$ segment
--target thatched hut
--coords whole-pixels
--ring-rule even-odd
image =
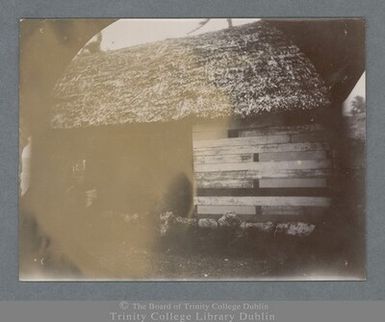
[[[227,212],[233,212],[249,221],[273,221],[312,220],[322,215],[330,206],[330,177],[332,166],[328,124],[329,100],[328,90],[312,63],[289,38],[267,21],[259,22],[191,37],[171,39],[114,51],[77,55],[55,87],[51,122],[52,128],[52,142],[58,142],[53,156],[55,162],[72,174],[72,180],[80,182],[85,195],[95,194],[100,209],[110,210],[141,211],[143,206],[168,207],[183,216],[218,217]]]

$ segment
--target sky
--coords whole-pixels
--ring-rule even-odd
[[[101,50],[113,50],[170,38],[186,37],[189,33],[199,26],[199,23],[206,19],[198,19],[121,19],[102,30],[102,37]],[[226,19],[219,19],[211,18],[207,24],[198,30],[189,35],[195,35],[211,31],[223,29],[228,27]],[[234,26],[258,21],[260,19],[231,19]]]

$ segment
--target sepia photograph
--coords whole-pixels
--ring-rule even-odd
[[[357,18],[304,18],[298,19],[248,18],[131,19],[24,19],[20,20],[19,93],[19,280],[24,281],[184,281],[366,280],[365,193],[366,107],[365,54],[365,20]]]

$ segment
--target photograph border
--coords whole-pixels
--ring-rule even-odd
[[[365,112],[358,118],[341,118],[340,111],[349,106],[352,95],[365,70],[364,62],[365,20],[356,18],[264,19],[256,23],[232,18],[233,29],[225,29],[226,20],[186,18],[162,19],[120,19],[105,26],[109,21],[94,19],[68,19],[25,19],[21,20],[20,101],[21,135],[20,144],[24,147],[21,160],[20,239],[20,280],[25,281],[246,281],[352,281],[365,279],[364,202],[365,193],[363,180],[365,137]],[[103,87],[105,78],[128,77],[120,73],[112,74],[114,63],[121,64],[112,57],[130,58],[130,51],[108,51],[101,55],[91,55],[93,37],[85,46],[86,41],[102,28],[100,32],[106,42],[115,40],[130,42],[131,37],[139,42],[156,28],[160,34],[162,29],[172,32],[170,26],[177,31],[186,24],[188,29],[173,39],[169,54],[179,57],[172,49],[181,42],[197,47],[196,55],[221,60],[222,56],[205,50],[206,44],[223,47],[223,42],[254,32],[266,39],[266,46],[277,51],[275,59],[280,59],[291,71],[289,75],[274,66],[257,72],[253,78],[245,76],[243,86],[235,95],[229,93],[236,112],[222,118],[217,109],[222,105],[226,106],[226,100],[218,104],[203,94],[204,106],[217,105],[200,117],[200,108],[189,104],[190,115],[174,121],[174,105],[163,105],[166,113],[161,113],[160,120],[151,122],[140,118],[142,106],[137,103],[133,106],[138,117],[129,120],[124,114],[120,120],[116,103],[105,102],[105,106],[99,105],[95,107],[82,97],[87,97],[116,95],[118,89],[111,91],[110,87]],[[253,178],[253,188],[239,189],[238,185],[226,184],[226,189],[217,189],[218,182],[203,190],[199,178],[209,178],[212,171],[222,163],[199,148],[201,140],[209,140],[215,146],[225,144],[231,154],[240,153],[233,149],[233,136],[243,137],[242,131],[250,131],[245,139],[245,150],[241,153],[251,153],[247,145],[254,136],[264,136],[262,146],[267,141],[266,150],[279,152],[279,158],[267,159],[263,149],[246,162],[233,158],[230,164],[224,151],[224,171],[241,169],[258,169],[261,176],[237,177],[238,182]],[[95,236],[101,223],[115,225],[119,237],[105,239],[111,245],[107,251],[98,239],[94,240],[104,251],[100,254],[97,247],[85,248],[83,255],[91,259],[85,262],[77,251],[77,257],[68,245],[84,234]],[[222,206],[222,218],[206,212],[213,210],[211,195],[215,198],[238,197],[240,203],[254,195],[259,201],[248,202],[247,212],[243,207],[234,208]],[[274,81],[277,76],[286,84],[283,89],[287,96],[301,94],[301,100],[292,105],[281,92],[258,90],[260,80]],[[242,94],[255,89],[257,97],[267,98],[269,106],[263,103],[251,105],[255,114],[237,116],[246,104]],[[198,201],[185,204],[171,196],[181,189],[189,189],[189,196],[196,185],[194,196],[212,206],[202,213]],[[287,190],[275,181],[272,189],[264,189],[263,178],[277,177],[266,168],[271,165],[283,170],[279,177],[290,181]],[[35,216],[43,225],[52,218],[65,216],[60,231],[49,225],[44,228],[51,233],[52,240],[39,230],[35,231]],[[239,263],[231,256],[241,244],[262,255],[244,258],[244,263],[237,269]],[[120,246],[123,240],[129,245],[147,253],[146,260],[139,256],[135,261],[135,267],[129,266],[129,252]],[[132,175],[128,161],[121,165],[120,157],[125,158],[134,153],[139,162],[132,164],[152,173],[150,177],[143,173]],[[32,135],[31,185],[22,179],[28,176],[23,170],[31,144],[25,145]],[[223,28],[218,31],[204,31],[191,38],[184,34],[203,21],[208,22],[207,29]],[[265,43],[254,37],[250,40],[254,46],[249,53],[249,63],[253,64],[253,57],[265,49]],[[152,184],[159,176],[163,178],[156,186],[162,182],[163,199],[155,198],[156,206],[148,208],[154,200]],[[49,108],[49,89],[56,82],[54,95],[59,99],[50,115],[55,115],[55,121],[47,118]],[[322,189],[319,182],[302,182],[302,188],[296,189],[297,183],[291,181],[291,177],[323,177]],[[150,195],[139,204],[132,197],[127,201],[127,196],[135,195],[135,184],[146,187],[142,192]],[[301,147],[287,147],[298,160],[282,152],[282,144],[272,147],[269,143],[288,143],[297,142]],[[108,168],[118,167],[117,177],[126,179],[114,181],[116,169],[108,177],[100,176],[102,163],[108,173]],[[161,147],[157,150],[158,143],[146,152],[137,146],[151,145],[164,130]],[[98,74],[97,81],[92,73],[87,70],[74,79],[73,74],[83,71],[90,61]],[[299,206],[286,208],[283,214],[275,205],[283,199],[286,205],[290,201]],[[54,250],[57,237],[66,249],[61,258]],[[197,76],[197,72],[188,72],[181,81],[186,85]],[[81,232],[74,231],[71,240],[66,239],[71,233],[73,220],[83,228]],[[136,265],[147,267],[147,260],[152,259],[150,273],[138,271]],[[200,251],[208,257],[204,265],[194,266],[194,260],[200,261]],[[111,258],[112,269],[108,263],[98,264],[95,256]],[[133,52],[155,47],[162,42],[132,48]],[[117,111],[112,119],[102,120],[105,110]],[[144,114],[150,117],[158,117],[158,111],[147,107]],[[77,265],[88,267],[88,275],[77,274]],[[130,26],[142,33],[138,34],[128,31],[122,39],[120,33]],[[170,275],[168,271],[178,260],[181,269]],[[42,68],[42,77],[36,77],[34,85],[27,81]],[[184,99],[172,84],[169,90],[180,100]],[[142,233],[133,239],[126,237],[136,233],[129,228],[141,229]],[[157,250],[141,247],[142,242],[154,244]],[[148,89],[150,79],[141,87],[132,86],[139,91]],[[163,253],[166,247],[168,255],[159,262],[155,258]],[[286,58],[286,51],[297,50],[294,57]],[[227,241],[238,246],[230,247],[234,251],[225,251]],[[292,169],[308,169],[295,174],[287,169],[288,165]],[[192,252],[189,258],[189,252],[176,246],[180,242]],[[82,113],[77,113],[76,102],[83,104]],[[313,31],[313,36],[309,40],[305,27]],[[226,77],[229,86],[239,80]],[[229,63],[229,69],[237,61],[236,54]],[[354,152],[347,151],[343,144],[352,145]],[[325,40],[325,48],[316,46],[321,42],[318,37]],[[164,76],[166,88],[169,83],[172,76]],[[307,88],[309,78],[315,83],[314,87]],[[131,67],[120,66],[126,73],[130,73]],[[89,242],[90,238],[80,238],[78,243]],[[148,163],[157,155],[162,155],[158,161]],[[51,207],[44,202],[49,199],[55,200]],[[52,52],[62,59],[52,61]],[[92,221],[96,223],[90,231],[86,228]],[[74,260],[75,266],[65,259],[66,255]],[[270,95],[279,99],[279,103],[269,100]],[[319,143],[307,147],[309,142],[323,142],[321,147]],[[126,198],[114,198],[111,191]],[[260,230],[266,231],[259,236],[252,233]],[[135,61],[139,68],[144,64],[142,60]],[[218,43],[212,38],[216,35],[222,38]],[[83,87],[84,77],[91,87]],[[221,256],[227,263],[222,270]],[[231,53],[238,53],[239,49],[233,46]],[[53,66],[47,72],[45,68],[50,62]],[[105,149],[109,150],[112,157],[105,156]],[[259,59],[267,59],[269,50]],[[71,94],[71,106],[65,99]],[[351,219],[351,231],[345,223]],[[118,261],[126,269],[115,267]],[[365,96],[364,90],[361,85],[359,94]],[[342,143],[337,139],[348,134]],[[147,27],[147,32],[140,29],[145,23]],[[313,52],[309,43],[318,47]],[[193,86],[194,95],[201,95]],[[47,178],[45,169],[52,169]],[[66,208],[67,203],[79,206]],[[292,83],[291,74],[298,75]],[[340,44],[336,43],[333,36],[341,40]],[[237,45],[245,50],[241,40]],[[84,192],[89,196],[84,204]],[[208,155],[203,158],[199,156],[201,152]],[[76,176],[73,172],[74,167],[78,168]],[[308,150],[305,156],[299,151]],[[66,186],[59,184],[63,178]],[[258,206],[261,202],[269,208]],[[357,255],[352,252],[353,248],[358,250]],[[93,92],[96,85],[100,92]],[[336,250],[336,244],[344,245]],[[214,68],[223,69],[216,63]],[[232,228],[228,229],[223,227],[230,224]],[[109,34],[110,26],[115,32]],[[322,75],[327,85],[323,86]],[[136,140],[128,139],[133,134]],[[320,53],[326,57],[320,60]],[[349,70],[343,67],[349,63]],[[261,185],[261,191],[254,190]],[[130,207],[132,201],[137,207]],[[151,219],[144,215],[149,212]],[[304,160],[305,168],[299,160]],[[57,191],[52,196],[50,190]],[[37,246],[26,247],[30,243]],[[191,169],[192,158],[195,164]],[[40,93],[35,101],[36,92]],[[281,49],[284,43],[287,49]],[[51,121],[51,127],[45,123]],[[168,92],[166,99],[171,99]],[[182,148],[184,155],[179,154]],[[181,249],[184,255],[180,258]],[[175,132],[178,139],[174,140]],[[40,162],[33,161],[42,158]]]
[[[94,1],[92,6],[86,2],[69,1],[65,3],[56,0],[51,2],[52,7],[48,8],[40,2],[36,1],[23,2],[14,9],[11,4],[5,4],[1,14],[5,34],[0,46],[2,76],[1,125],[0,129],[2,156],[1,200],[2,204],[0,234],[1,263],[0,300],[37,300],[70,299],[74,300],[121,299],[198,299],[239,299],[262,298],[266,300],[335,299],[345,300],[360,299],[384,299],[385,291],[385,276],[382,271],[385,266],[383,227],[385,223],[383,191],[385,187],[384,179],[379,174],[384,172],[384,110],[382,106],[384,99],[382,86],[384,82],[384,59],[385,43],[382,37],[385,33],[385,27],[383,20],[384,4],[373,0],[367,1],[364,12],[360,1],[324,1],[321,5],[315,1],[277,1],[245,2],[241,5],[232,1],[186,1],[182,2],[168,1],[161,2],[147,1],[118,2],[115,6],[105,6],[105,1]],[[25,17],[31,18],[52,17],[103,17],[110,17],[227,17],[272,17],[277,18],[290,17],[294,18],[319,17],[364,17],[367,22],[367,82],[368,86],[367,143],[367,254],[368,280],[364,282],[178,282],[152,282],[108,283],[103,282],[93,283],[89,282],[63,283],[28,283],[18,282],[17,220],[18,162],[18,77],[16,72],[18,68],[18,19]]]

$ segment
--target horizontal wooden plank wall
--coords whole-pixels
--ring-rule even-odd
[[[254,222],[275,221],[305,221],[312,222],[320,220],[330,206],[331,200],[329,185],[332,166],[330,155],[328,132],[319,124],[306,124],[285,126],[264,124],[263,126],[255,126],[248,121],[248,125],[237,120],[236,125],[223,123],[207,122],[193,126],[193,152],[196,195],[194,199],[197,217],[209,217],[218,218],[224,214],[231,212],[238,214],[245,220]]]

